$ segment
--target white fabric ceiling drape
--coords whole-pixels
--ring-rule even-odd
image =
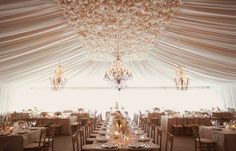
[[[57,64],[60,63],[65,70],[65,75],[68,80],[67,86],[84,86],[88,87],[107,86],[103,79],[104,72],[111,62],[97,62],[90,60],[89,54],[80,43],[76,32],[63,15],[63,11],[58,7],[55,1],[51,0],[13,0],[11,1],[0,1],[0,85],[7,85],[11,87],[28,86],[28,87],[43,86],[49,86],[49,78],[53,73]],[[148,60],[140,61],[127,62],[127,66],[132,69],[135,77],[129,84],[129,86],[173,86],[172,79],[178,64],[186,66],[187,73],[190,77],[192,86],[200,84],[206,85],[223,86],[230,89],[236,85],[236,3],[234,0],[185,0],[171,20],[166,30],[162,32],[160,38],[155,42],[156,49],[149,50]]]
[[[1,32],[0,37],[0,66],[0,75],[1,83],[14,84],[28,82],[32,84],[37,84],[39,80],[44,81],[51,75],[55,67],[58,63],[62,64],[66,71],[66,76],[70,79],[77,78],[81,73],[84,74],[99,68],[100,73],[94,72],[94,75],[98,75],[102,78],[104,72],[109,63],[91,61],[88,53],[80,44],[76,33],[64,17],[61,10],[54,1],[50,0],[41,1],[37,0],[25,0],[23,1],[14,1],[6,2],[2,1],[0,7],[0,28]],[[207,1],[203,0],[189,0],[184,2],[172,19],[166,30],[162,32],[160,39],[156,39],[156,50],[150,50],[149,56],[146,61],[138,62],[129,62],[128,65],[134,70],[135,76],[145,79],[149,79],[149,77],[142,78],[154,74],[157,78],[164,77],[172,78],[177,65],[180,64],[185,66],[194,80],[199,79],[208,82],[235,82],[236,78],[236,48],[235,44],[236,38],[236,3],[232,0],[217,0],[215,1],[211,0]]]

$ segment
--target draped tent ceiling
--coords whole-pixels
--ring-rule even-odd
[[[0,1],[0,85],[4,86],[8,85],[15,86],[29,85],[30,86],[49,86],[49,79],[53,74],[56,67],[60,62],[65,71],[64,75],[67,79],[67,86],[108,86],[103,80],[104,73],[112,62],[92,60],[85,46],[81,44],[78,35],[73,27],[63,15],[63,11],[54,0],[16,0],[8,1]],[[202,82],[206,85],[216,84],[236,86],[236,2],[233,0],[182,0],[182,4],[175,13],[170,22],[154,43],[155,48],[145,48],[150,52],[145,60],[131,61],[124,62],[132,70],[135,78],[127,84],[141,86],[145,85],[154,86],[173,85],[172,79],[174,76],[176,68],[179,64],[184,65],[193,85]]]

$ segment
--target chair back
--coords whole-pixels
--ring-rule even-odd
[[[80,141],[79,139],[80,143],[80,147],[82,150],[82,146],[85,145],[86,141],[85,136],[85,132],[83,127],[79,128],[79,137]]]
[[[188,126],[188,117],[183,115],[182,120],[183,127],[184,126]]]
[[[72,134],[72,139],[73,151],[79,151],[80,149],[78,137],[80,137],[78,135],[78,131]]]
[[[155,138],[156,128],[157,126],[153,124],[152,123],[150,129],[150,133],[149,137],[152,138],[154,143],[156,142],[156,136]]]
[[[194,116],[194,120],[193,124],[195,125],[199,125],[200,119],[199,118],[201,117],[197,116]]]
[[[199,126],[197,125],[192,125],[192,130],[194,138],[199,140],[200,143],[199,130]]]
[[[173,145],[174,135],[170,134],[172,133],[167,132],[167,136],[166,141],[165,151],[172,151],[173,149]]]
[[[45,146],[46,138],[46,136],[47,128],[44,129],[43,127],[40,131],[40,134],[38,143],[38,147],[41,148],[41,146]]]
[[[188,117],[188,124],[187,122],[188,126],[190,126],[194,124],[194,117]]]
[[[158,127],[157,130],[157,135],[156,139],[157,143],[160,147],[160,151],[162,147],[162,131],[160,127]]]
[[[50,140],[50,139],[54,139],[54,138],[56,134],[56,126],[51,125],[51,126],[48,127],[46,131],[46,138]]]
[[[72,125],[71,126],[71,134],[79,133],[78,132],[79,128],[79,124],[77,123]]]
[[[175,126],[179,125],[183,125],[183,117],[175,117]]]

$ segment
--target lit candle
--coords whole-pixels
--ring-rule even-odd
[[[10,133],[13,133],[13,127],[10,127]]]
[[[118,139],[120,135],[121,134],[117,131],[115,131],[114,136],[115,139]]]

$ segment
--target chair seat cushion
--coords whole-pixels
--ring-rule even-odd
[[[87,141],[92,141],[92,142],[96,139],[94,138],[87,138]]]
[[[204,143],[209,144],[214,143],[214,141],[210,139],[206,138],[200,138],[201,143]],[[199,141],[199,139],[196,139],[196,141]]]
[[[51,138],[46,138],[45,140],[46,144],[48,142],[52,142],[54,140]],[[44,139],[41,139],[41,142],[44,142]],[[36,141],[34,142],[37,143],[40,141],[38,140]]]
[[[100,131],[101,130],[101,126],[100,128],[98,127],[94,129],[96,130],[94,131]]]
[[[99,130],[95,130],[91,133],[98,134]]]
[[[29,144],[25,146],[24,145],[24,149],[29,149],[40,148],[41,147],[44,145],[42,144],[40,144],[40,147],[39,147],[39,143],[33,143]]]
[[[184,126],[182,125],[172,125],[172,127],[180,128]]]
[[[86,144],[93,144],[93,143],[95,139],[96,138],[87,138],[86,140]]]
[[[190,125],[183,125],[183,127],[188,128],[192,128],[192,126]]]
[[[93,138],[97,136],[97,134],[92,134],[94,133],[90,134],[90,137],[94,137]]]

